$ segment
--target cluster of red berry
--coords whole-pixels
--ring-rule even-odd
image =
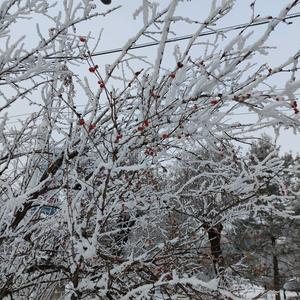
[[[295,114],[299,113],[299,110],[297,106],[297,101],[295,100],[293,101],[292,102],[291,107],[292,107],[295,113]]]
[[[141,132],[142,132],[146,129],[145,128],[149,126],[149,124],[150,124],[148,119],[145,119],[143,122],[143,124],[137,127],[137,130]]]
[[[96,124],[92,123],[90,125],[89,123],[88,130],[89,131],[91,131],[96,128]],[[84,119],[82,118],[80,118],[78,122],[78,123],[80,126],[84,126],[86,123]]]
[[[97,70],[99,66],[97,65],[89,67],[89,72],[93,73]]]
[[[115,143],[119,143],[120,139],[121,140],[123,136],[120,132],[118,133],[117,133],[115,141]]]
[[[171,72],[169,75],[170,78],[174,79],[176,76],[176,72]],[[179,63],[178,61],[177,66],[178,69],[183,67],[183,65],[180,61]]]

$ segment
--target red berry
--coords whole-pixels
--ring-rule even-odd
[[[80,42],[86,42],[86,38],[82,36],[79,38]]]
[[[89,125],[89,131],[90,131],[96,128],[96,124],[92,123]]]
[[[143,130],[144,132],[144,127],[143,126],[139,126],[137,129],[137,130],[142,132]]]
[[[168,133],[164,133],[162,136],[164,140],[165,139],[169,138],[169,134]]]
[[[144,122],[143,122],[145,127],[148,127],[149,125],[149,120],[145,119]]]
[[[173,72],[169,74],[169,77],[174,78],[175,78],[176,74]]]
[[[85,124],[85,120],[81,118],[80,120],[79,118],[79,125],[81,125],[81,126]]]
[[[89,70],[89,72],[93,72],[91,73],[95,72],[96,69],[94,67],[90,67]]]
[[[160,95],[159,94],[155,94],[152,90],[150,93],[150,96],[154,97],[155,99],[159,99],[160,97]]]
[[[294,111],[296,115],[297,113],[298,115],[299,111],[295,106]]]
[[[217,105],[219,101],[215,99],[211,100],[211,105]]]
[[[105,88],[105,83],[102,81],[98,81],[98,83],[100,87],[101,88]]]

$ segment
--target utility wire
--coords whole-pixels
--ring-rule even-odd
[[[212,30],[201,33],[198,37],[211,35],[219,33],[223,33],[240,29],[251,27],[258,26],[270,23],[270,22],[276,18],[268,19],[258,21],[251,23],[245,23],[224,27],[217,30]],[[131,46],[128,50],[132,50],[144,48],[154,46],[159,44],[159,41],[155,41],[153,42],[143,43]],[[91,54],[91,56],[99,56],[121,52],[124,50],[121,48],[114,48],[116,49],[111,49],[98,52]],[[192,38],[193,34],[186,35],[177,37],[166,40],[166,43],[171,43],[186,40]],[[285,16],[284,21],[291,19],[300,18],[300,12],[292,14]],[[9,116],[9,118],[14,118],[18,117],[31,115],[33,113],[25,113],[23,114]],[[44,57],[47,59],[58,59],[63,58],[67,59],[69,57]],[[236,115],[250,115],[256,113],[242,113],[240,114],[233,114]],[[82,57],[71,57],[74,59]],[[7,123],[18,123],[13,121]],[[85,106],[83,105],[76,105],[79,106]],[[294,95],[300,95],[299,93]],[[275,89],[278,90],[283,90],[281,89]],[[4,117],[0,117],[0,119],[2,118]]]
[[[246,28],[258,26],[270,23],[272,21],[277,18],[268,18],[250,23],[243,23],[236,25],[229,26],[214,30],[211,30],[203,32],[198,35],[199,37],[206,36],[233,31]],[[131,46],[128,50],[133,50],[150,47],[154,46],[159,45],[160,41],[154,41],[152,42],[142,43]],[[95,52],[89,55],[93,57],[116,53],[123,51],[123,48],[116,48],[114,49],[110,49],[99,52]],[[193,34],[185,35],[173,38],[167,39],[165,43],[172,43],[180,41],[187,40],[193,37]],[[47,59],[78,59],[83,58],[82,56],[72,57],[57,56],[53,57],[49,56],[44,58]],[[288,14],[282,21],[298,18],[300,17],[300,12],[292,14]]]
[[[9,119],[21,117],[26,116],[28,116],[34,113],[35,112],[30,112],[32,113],[26,113],[15,115],[8,116]],[[251,114],[255,114],[257,113],[249,112],[250,113],[246,112],[248,113],[236,113],[231,115],[238,115]],[[277,89],[273,89],[274,92],[278,91],[282,91],[285,89],[279,88],[275,88]],[[78,104],[80,105],[76,105],[76,107],[83,107],[87,105],[85,104]],[[294,93],[295,96],[300,96],[300,93]],[[64,112],[66,113],[61,113],[59,114],[67,115],[68,113]],[[259,91],[262,92],[268,92],[267,90]],[[0,119],[2,119],[5,117],[0,116]],[[38,118],[42,117],[43,116],[39,116]],[[16,123],[14,122],[8,122],[11,123]],[[59,107],[58,109],[60,109]],[[288,111],[287,109],[286,111]]]
[[[243,112],[239,113],[229,113],[228,116],[234,116],[251,115],[257,115],[257,113],[253,112]],[[9,121],[5,124],[19,124],[20,122],[21,121],[25,121],[25,119],[22,120],[18,119],[20,120],[14,121]],[[11,118],[15,118],[19,116],[28,116],[32,114],[33,113],[26,113],[28,114],[23,114],[14,116],[10,116],[9,119]],[[70,115],[66,112],[60,112],[60,115],[63,116],[67,116]],[[285,110],[281,110],[281,112],[287,112],[292,111],[289,109],[283,109]],[[44,116],[38,116],[36,119],[38,120],[42,118]],[[80,105],[77,105],[77,107],[80,106]],[[83,106],[85,106],[86,105],[81,105]],[[2,118],[1,116],[0,119]]]
[[[257,113],[253,112],[245,112],[243,113],[230,113],[227,115],[232,117],[236,116],[253,115],[257,115]],[[5,123],[7,124],[20,124],[20,121],[20,120],[18,121],[9,121]],[[283,109],[285,110],[281,110],[280,112],[289,112],[289,110],[292,114],[291,110],[287,109]],[[69,115],[67,114],[69,113],[60,113],[60,115],[65,116]],[[36,118],[38,120],[42,120],[40,119],[44,116],[40,116]],[[22,120],[21,121],[26,121],[24,120],[26,119]],[[28,115],[30,115],[29,113]]]

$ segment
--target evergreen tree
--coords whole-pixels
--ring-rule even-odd
[[[298,271],[296,266],[300,264],[298,252],[299,248],[299,221],[295,218],[287,218],[283,211],[292,210],[296,216],[298,213],[295,198],[296,193],[299,189],[295,168],[299,167],[298,158],[294,159],[290,153],[280,157],[279,149],[275,147],[270,137],[264,134],[260,140],[252,145],[249,152],[250,156],[249,165],[256,165],[261,163],[268,157],[280,160],[281,166],[279,173],[274,175],[267,171],[258,178],[263,184],[257,195],[256,205],[266,205],[266,199],[272,201],[272,209],[260,211],[253,211],[248,218],[237,222],[237,232],[234,236],[234,243],[237,247],[244,255],[244,262],[247,262],[249,267],[244,274],[255,283],[277,291],[276,299],[280,299],[279,292],[286,280],[296,275]],[[281,182],[274,180],[275,176],[280,176]],[[241,238],[241,230],[243,233],[243,238]]]

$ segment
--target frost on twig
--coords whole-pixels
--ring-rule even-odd
[[[245,27],[231,36],[226,32],[218,33],[218,22],[234,9],[234,1],[212,1],[211,9],[205,18],[193,21],[187,16],[181,16],[178,6],[187,4],[181,1],[169,1],[166,6],[144,0],[133,16],[142,18],[142,26],[124,45],[114,61],[105,67],[98,65],[92,38],[95,33],[80,35],[76,28],[86,21],[107,16],[117,8],[101,13],[94,0],[62,1],[57,7],[44,0],[21,1],[2,1],[0,8],[0,197],[0,298],[45,299],[55,290],[60,290],[73,300],[94,297],[104,299],[155,299],[164,298],[214,299],[221,295],[234,296],[233,285],[247,282],[238,272],[243,269],[240,259],[229,261],[222,249],[223,233],[234,229],[236,222],[250,217],[255,219],[260,214],[297,220],[289,204],[297,198],[296,191],[290,192],[282,178],[289,171],[274,151],[261,160],[240,151],[240,145],[249,145],[261,129],[289,127],[299,134],[300,123],[295,93],[299,87],[297,75],[299,52],[272,67],[256,63],[256,56],[272,49],[266,44],[270,35],[300,1],[294,1],[285,7],[276,18],[271,18],[262,32],[255,34]],[[178,45],[170,51],[169,40],[179,22],[198,26],[183,48]],[[37,37],[28,43],[28,35],[14,37],[13,25],[18,25],[23,19],[34,24],[37,17],[49,23],[49,30],[44,30],[40,24],[36,26]],[[18,123],[10,124],[9,111],[13,105],[32,107],[36,111]],[[136,55],[129,49],[148,38],[159,42],[152,58],[143,53]],[[279,74],[288,74],[282,92],[268,85],[268,80]],[[206,29],[215,33],[210,40],[200,36]],[[236,118],[242,111],[251,114],[250,118]],[[276,194],[267,194],[269,186],[276,186]]]

